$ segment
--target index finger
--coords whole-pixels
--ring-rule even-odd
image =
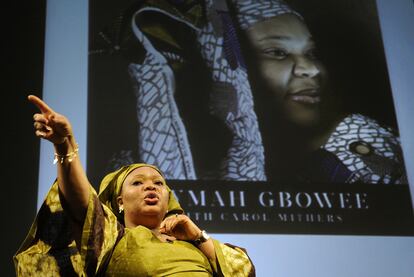
[[[39,110],[44,114],[49,114],[54,112],[47,104],[38,97],[34,95],[29,95],[28,98],[29,101],[38,107]]]

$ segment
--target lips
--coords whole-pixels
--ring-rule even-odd
[[[316,104],[320,103],[321,99],[320,92],[319,88],[315,87],[311,87],[307,88],[303,88],[297,89],[292,92],[288,93],[287,96],[292,101],[304,104]]]
[[[147,194],[144,198],[145,203],[149,205],[154,205],[158,203],[159,199],[158,194],[153,192],[151,192]]]

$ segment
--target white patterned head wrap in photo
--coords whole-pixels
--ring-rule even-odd
[[[284,1],[278,0],[232,0],[235,10],[238,22],[240,25],[241,29],[248,29],[254,24],[261,21],[277,16],[284,14],[294,14],[303,20],[302,16],[297,12],[290,8]]]

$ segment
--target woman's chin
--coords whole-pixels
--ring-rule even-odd
[[[314,128],[319,126],[321,122],[321,116],[319,107],[312,106],[310,107],[306,107],[296,108],[288,111],[287,116],[288,121],[292,123],[294,125],[300,128]]]
[[[150,205],[146,206],[143,210],[143,213],[147,215],[157,215],[161,213],[162,211],[162,210],[159,206],[155,205]]]

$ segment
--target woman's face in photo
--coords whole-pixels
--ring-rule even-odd
[[[255,77],[253,84],[254,89],[265,90],[260,93],[265,95],[265,99],[271,96],[272,108],[277,109],[287,120],[300,126],[313,126],[320,122],[320,108],[321,96],[323,88],[323,78],[325,74],[325,70],[322,65],[315,56],[315,46],[310,33],[303,21],[293,14],[284,14],[255,24],[247,30],[247,39],[253,51],[252,61],[254,65],[253,72],[251,72]]]

